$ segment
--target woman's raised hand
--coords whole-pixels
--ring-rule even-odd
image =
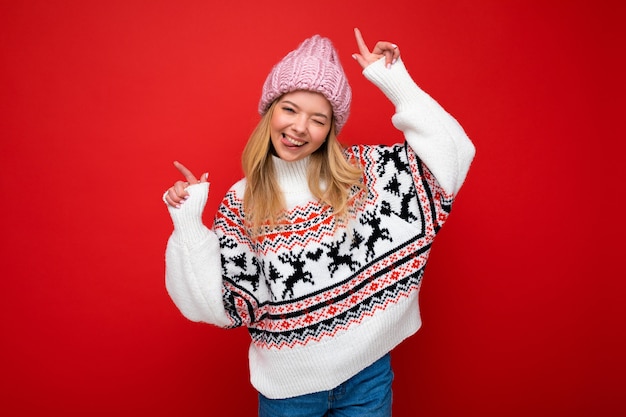
[[[359,29],[355,27],[354,32],[359,52],[352,55],[353,57],[361,66],[364,70],[369,65],[379,60],[380,58],[385,57],[385,65],[389,68],[400,57],[400,52],[397,46],[391,42],[381,41],[377,42],[373,49],[370,51],[365,42]]]
[[[189,196],[188,192],[185,190],[189,186],[195,184],[208,182],[208,174],[203,174],[198,180],[192,172],[178,161],[174,161],[174,165],[186,180],[182,181],[176,181],[173,186],[168,189],[163,198],[166,203],[173,207],[179,208],[180,206]]]

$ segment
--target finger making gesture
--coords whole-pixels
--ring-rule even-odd
[[[203,174],[198,180],[192,172],[178,161],[174,161],[174,165],[186,180],[182,181],[176,181],[173,186],[168,189],[163,198],[166,203],[173,207],[179,208],[182,203],[190,196],[186,190],[188,186],[195,184],[208,182],[208,174]]]
[[[385,57],[385,64],[388,69],[399,58],[400,54],[398,47],[394,43],[383,41],[377,42],[373,49],[370,51],[365,42],[359,29],[355,27],[354,31],[359,53],[352,54],[352,56],[361,66],[364,70],[369,65],[377,61],[383,57]]]

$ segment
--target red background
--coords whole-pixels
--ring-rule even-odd
[[[1,274],[0,414],[4,416],[42,415],[192,416],[255,415],[256,396],[248,381],[246,331],[226,331],[185,320],[174,307],[164,288],[164,248],[172,226],[160,195],[178,176],[170,162],[178,158],[198,173],[209,171],[212,187],[206,218],[208,223],[225,190],[240,177],[239,155],[257,119],[256,108],[262,83],[271,66],[306,37],[318,32],[332,39],[339,51],[354,92],[352,115],[342,134],[343,142],[389,143],[402,139],[391,125],[392,107],[377,89],[364,80],[350,54],[356,51],[351,28],[359,25],[371,46],[378,38],[396,42],[413,77],[461,122],[477,146],[477,156],[450,218],[434,248],[421,295],[424,327],[392,354],[396,372],[394,407],[396,416],[624,416],[624,238],[623,180],[624,102],[624,11],[601,1],[362,1],[357,2],[165,1],[30,1],[0,2],[0,71]]]

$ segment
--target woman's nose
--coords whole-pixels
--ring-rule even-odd
[[[293,124],[292,126],[295,132],[304,132],[306,129],[306,125],[307,121],[305,116],[304,118],[304,115],[299,115],[294,119]]]

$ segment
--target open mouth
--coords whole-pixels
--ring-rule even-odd
[[[283,139],[284,139],[292,145],[298,147],[299,147],[305,144],[307,142],[301,141],[299,141],[288,136],[283,133],[282,135]]]

